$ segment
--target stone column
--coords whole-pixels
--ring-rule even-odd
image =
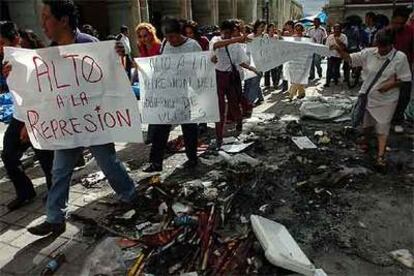
[[[6,0],[7,4],[8,4],[11,20],[17,24],[19,28],[26,29],[31,29],[45,41],[48,41],[42,30],[41,25],[41,10],[43,5],[41,0]]]
[[[218,0],[192,0],[192,16],[193,20],[197,21],[200,25],[215,25],[219,23],[218,8]]]
[[[140,4],[138,0],[107,0],[107,5],[110,33],[116,34],[120,32],[120,26],[125,25],[129,27],[130,34],[129,37],[131,46],[133,50],[133,54],[137,50],[135,28],[137,24],[141,22],[140,13]]]
[[[180,14],[181,14],[180,18],[190,20],[192,20],[193,16],[192,15],[192,1],[190,0],[180,0],[180,3],[179,3],[181,10]]]

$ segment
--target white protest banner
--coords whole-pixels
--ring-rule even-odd
[[[34,50],[5,47],[5,59],[11,63],[13,68],[7,80],[9,87],[13,94],[18,112],[24,119],[32,143],[36,148],[52,150],[76,148],[76,147],[97,145],[114,142],[142,142],[142,136],[139,118],[138,104],[130,87],[129,82],[114,48],[114,41],[97,43],[78,44]]]
[[[298,38],[284,37],[283,40],[277,40],[264,36],[265,37],[256,38],[248,44],[249,51],[252,53],[252,56],[258,70],[264,72],[268,71],[286,62],[294,59],[301,55],[308,56],[315,53],[324,56],[329,56],[329,50],[327,46],[322,45],[310,42],[302,37],[300,42]]]
[[[140,90],[142,117],[143,123],[158,124],[175,124],[196,123],[215,122],[219,121],[219,113],[215,70],[214,65],[210,60],[210,52],[193,52],[195,53],[171,54],[136,59],[139,68]]]

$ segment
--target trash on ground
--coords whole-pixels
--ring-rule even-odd
[[[410,252],[408,249],[401,249],[390,252],[390,253],[393,258],[401,263],[405,266],[410,268],[414,268],[414,257]]]
[[[235,144],[223,145],[221,148],[221,150],[226,152],[229,153],[238,153],[246,149],[254,143],[255,142],[251,142],[249,143]]]
[[[300,136],[296,137],[293,137],[291,138],[294,143],[300,148],[298,149],[316,149],[317,147],[308,137],[304,136]]]
[[[285,227],[281,224],[253,214],[250,218],[253,230],[256,236],[264,250],[267,260],[274,265],[305,275],[324,275],[320,269],[317,273],[314,265],[313,265],[302,251],[296,242]]]
[[[311,97],[306,97],[302,102],[300,109],[300,116],[302,119],[307,118],[319,120],[331,120],[339,117],[351,111],[354,102],[351,98],[347,97],[339,96],[332,97],[316,96]]]

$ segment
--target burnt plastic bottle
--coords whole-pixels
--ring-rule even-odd
[[[53,275],[59,268],[65,260],[65,256],[63,253],[59,253],[50,260],[45,268],[40,275],[45,276]]]

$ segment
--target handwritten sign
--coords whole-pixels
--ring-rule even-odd
[[[133,95],[126,75],[114,50],[114,41],[106,42],[81,44],[33,50],[5,47],[6,60],[11,62],[13,69],[8,78],[8,85],[14,96],[19,114],[23,114],[25,123],[32,143],[36,148],[54,150],[96,145],[114,142],[142,142],[142,136],[139,118],[138,104]]]
[[[308,39],[304,38],[298,39],[300,38],[287,37],[282,40],[266,37],[255,38],[252,42],[248,43],[249,50],[252,54],[252,56],[258,70],[264,72],[272,69],[286,62],[294,59],[300,56],[309,56],[315,53],[324,56],[329,56],[329,50],[327,46],[322,45],[310,42]]]
[[[172,54],[136,59],[139,69],[141,100],[142,119],[144,123],[157,124],[177,124],[194,123],[215,122],[219,121],[219,115],[217,91],[216,78],[214,65],[210,60],[210,52],[194,52],[196,53]]]

